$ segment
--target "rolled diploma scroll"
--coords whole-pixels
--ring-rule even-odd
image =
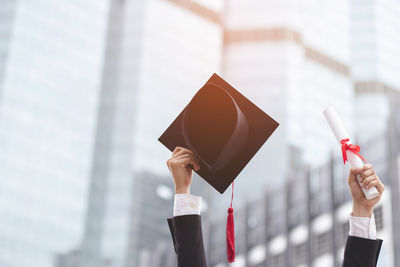
[[[333,107],[329,107],[323,112],[327,121],[335,136],[340,145],[341,140],[346,138],[350,138],[343,125],[338,115]],[[364,165],[362,160],[355,154],[351,151],[347,149],[346,153],[351,166],[354,167],[363,167]],[[361,188],[363,192],[367,199],[372,199],[378,196],[379,193],[375,186],[368,189]],[[357,180],[360,184],[358,175]],[[348,142],[351,143],[351,141]]]

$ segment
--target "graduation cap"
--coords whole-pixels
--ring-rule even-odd
[[[222,194],[238,175],[279,125],[278,123],[230,85],[219,76],[214,73],[201,89],[197,92],[189,103],[161,136],[157,139],[172,152],[178,145],[191,150],[199,160],[200,169],[196,172],[213,187]],[[231,207],[228,211],[229,215],[233,215],[232,202]],[[233,217],[231,217],[232,229],[233,233]],[[232,256],[228,261],[233,261]],[[228,215],[228,225],[230,219]]]

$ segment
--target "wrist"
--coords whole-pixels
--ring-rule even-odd
[[[357,217],[366,217],[371,218],[371,217],[373,213],[373,207],[369,207],[361,205],[353,204],[352,216]]]
[[[190,187],[185,187],[181,186],[183,187],[175,187],[175,194],[190,194]]]

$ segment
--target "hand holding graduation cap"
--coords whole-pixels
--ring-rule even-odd
[[[175,187],[175,194],[190,194],[190,186],[192,181],[193,175],[192,169],[197,171],[200,167],[198,158],[194,155],[192,151],[182,147],[176,147],[173,152],[171,158],[167,160],[167,165],[172,175]]]

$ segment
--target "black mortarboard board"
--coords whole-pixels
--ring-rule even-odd
[[[203,87],[197,92],[190,102],[161,136],[158,140],[172,151],[178,146],[190,149],[200,160],[200,168],[197,173],[218,191],[222,194],[233,181],[279,125],[278,123],[216,74],[213,74]]]

